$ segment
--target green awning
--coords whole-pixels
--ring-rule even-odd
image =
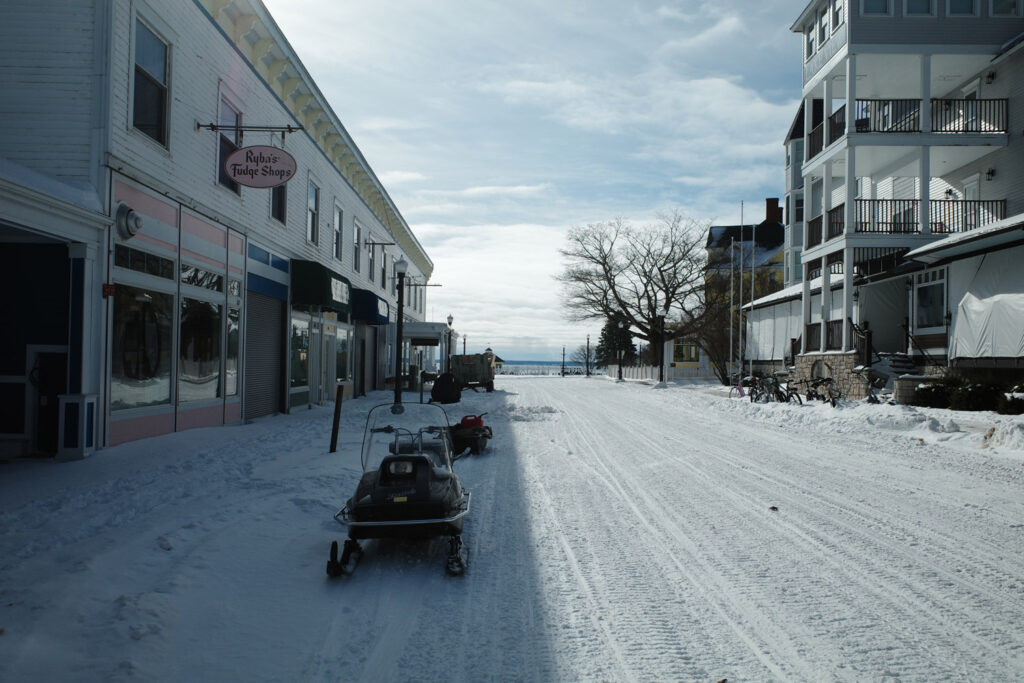
[[[351,285],[348,279],[317,262],[304,260],[291,260],[291,297],[293,306],[314,306],[348,315],[351,311]]]

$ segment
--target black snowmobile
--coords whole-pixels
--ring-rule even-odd
[[[349,529],[340,558],[337,541],[332,544],[326,573],[333,577],[350,572],[363,552],[358,540],[382,538],[431,538],[445,536],[449,538],[449,553],[446,565],[447,572],[456,576],[466,570],[466,557],[461,537],[464,516],[469,512],[471,497],[452,468],[453,460],[450,426],[444,409],[435,404],[396,404],[373,407],[367,418],[362,449],[362,475],[355,493],[334,517]]]

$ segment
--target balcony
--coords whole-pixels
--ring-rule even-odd
[[[931,105],[932,132],[956,134],[989,133],[1008,133],[1008,101],[1004,99],[975,100],[955,99],[932,99]]]
[[[930,200],[930,229],[933,234],[948,234],[966,232],[1006,218],[1006,200]],[[855,203],[855,232],[879,234],[916,234],[920,232],[920,201],[911,199],[899,200],[867,200],[857,199]],[[828,210],[826,241],[841,236],[845,229],[845,203]],[[808,248],[822,244],[824,217],[818,216],[808,221]]]
[[[1006,134],[1008,130],[1008,99],[973,100],[961,99],[932,99],[930,103],[931,123],[931,132],[945,134]],[[861,99],[854,102],[854,133],[921,133],[921,99]],[[844,105],[811,131],[808,135],[808,161],[846,134],[846,106]]]

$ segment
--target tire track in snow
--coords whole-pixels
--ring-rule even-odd
[[[956,654],[955,646],[966,640],[997,659],[993,670],[1021,669],[1020,659],[1006,653],[1020,647],[1011,637],[993,643],[986,637],[991,630],[984,624],[977,624],[977,618],[946,606],[944,601],[937,601],[934,595],[943,595],[955,581],[967,590],[988,593],[990,608],[1004,612],[1007,623],[1013,623],[1012,608],[999,607],[999,599],[1011,596],[993,593],[942,568],[919,553],[909,553],[886,535],[866,533],[864,528],[890,528],[896,520],[867,515],[859,510],[814,493],[803,483],[778,476],[775,469],[769,470],[752,459],[736,455],[737,449],[709,443],[705,451],[744,476],[743,485],[763,492],[765,501],[780,501],[780,492],[792,490],[783,509],[799,510],[807,519],[822,519],[821,507],[805,503],[806,497],[837,513],[825,516],[823,523],[799,525],[787,522],[788,527],[812,552],[817,547],[821,556],[829,558],[834,569],[868,594],[878,594],[892,604],[902,604],[907,615],[913,615],[931,637],[923,643],[919,637],[910,644],[920,649],[924,643],[933,650],[936,660],[949,659],[964,660]],[[925,565],[929,574],[946,576],[942,585],[913,582],[887,559],[883,561],[873,558],[908,557],[904,568],[914,568],[914,560]],[[967,674],[978,665],[977,655],[960,662],[956,671]],[[851,550],[846,543],[838,545],[833,538],[853,539],[862,552]],[[846,518],[859,516],[870,522],[864,526],[851,523]],[[756,435],[763,439],[767,430],[778,442],[784,440],[763,427]],[[864,568],[865,561],[868,565],[867,578],[850,567]],[[942,547],[948,552],[955,547],[944,538]],[[765,456],[764,446],[754,451],[754,456]],[[975,622],[970,629],[962,625],[964,620]],[[835,556],[844,557],[843,563],[835,561]],[[789,439],[779,447],[793,445]],[[1003,573],[1012,583],[1013,575]],[[822,527],[832,528],[831,532],[823,532]],[[793,514],[778,519],[794,519]],[[683,443],[677,438],[672,438],[675,443]],[[953,657],[946,645],[952,646]],[[722,473],[715,472],[716,481]]]
[[[597,434],[604,439],[609,437],[607,426],[622,419],[604,401],[576,407],[569,413],[575,439],[586,445],[590,458],[579,461],[598,477],[607,489],[625,504],[638,526],[644,529],[648,538],[646,555],[650,560],[663,566],[663,570],[679,575],[709,605],[695,625],[707,630],[712,620],[724,622],[730,632],[743,643],[753,658],[764,668],[754,675],[762,676],[769,671],[775,677],[788,678],[802,667],[797,645],[767,623],[760,620],[758,614],[731,599],[731,594],[736,590],[734,582],[725,581],[722,570],[693,543],[682,524],[668,528],[661,519],[674,501],[672,497],[657,499],[650,494],[643,482],[637,481],[635,473],[619,461],[604,458],[610,444],[606,442],[596,443],[590,435]],[[628,452],[632,445],[620,436],[611,435],[618,440],[616,452]],[[735,670],[737,662],[727,659],[718,666]],[[801,675],[811,677],[813,672],[805,668]],[[688,569],[694,563],[700,571]],[[668,538],[675,542],[670,546],[665,543]],[[721,670],[707,675],[720,674]]]

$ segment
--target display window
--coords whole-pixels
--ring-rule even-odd
[[[149,289],[118,284],[114,298],[110,395],[111,409],[115,411],[143,407],[169,404],[171,400],[171,379],[174,303],[173,295]]]

